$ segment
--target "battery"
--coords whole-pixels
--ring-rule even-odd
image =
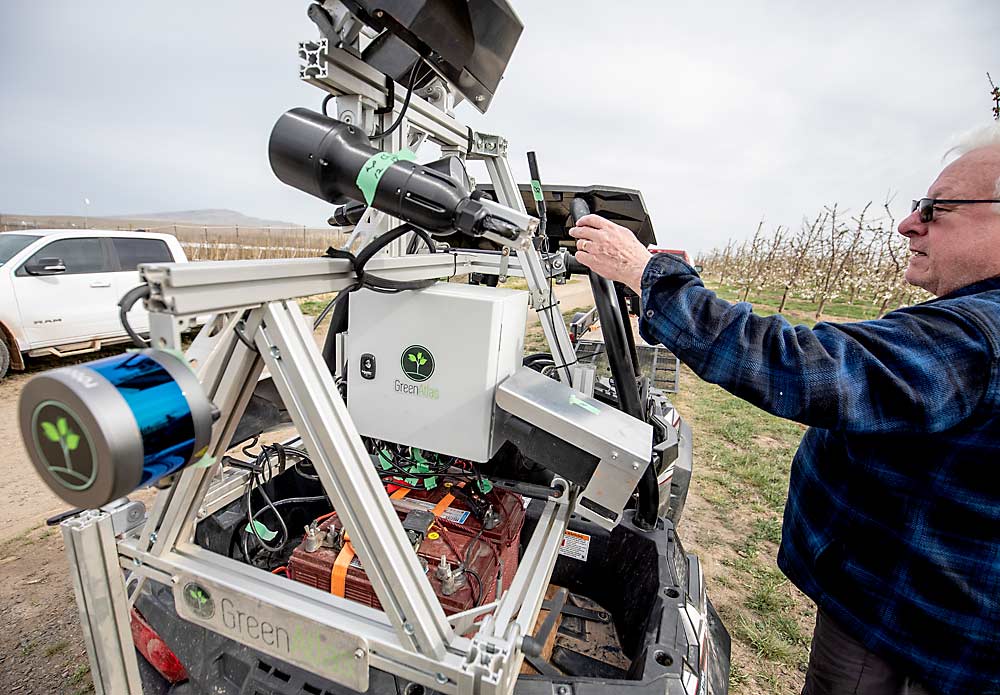
[[[521,496],[497,489],[484,496],[500,519],[492,529],[485,529],[466,503],[451,495],[448,488],[442,486],[431,491],[415,490],[395,493],[391,503],[402,521],[411,513],[432,511],[436,519],[415,550],[430,582],[446,614],[460,612],[495,600],[498,577],[504,588],[508,588],[517,568],[520,531],[524,521],[524,506]],[[343,544],[326,542],[313,552],[306,551],[304,543],[294,550],[288,564],[288,577],[324,591],[331,591],[335,563],[344,551]],[[382,608],[359,559],[355,556],[350,559],[343,581],[343,597],[375,608]],[[445,595],[442,582],[435,574],[442,555],[453,570],[467,558],[469,569],[476,573],[483,586],[468,572],[465,580],[451,595]],[[335,515],[319,524],[328,539],[341,538],[342,525]]]

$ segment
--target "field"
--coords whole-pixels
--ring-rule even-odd
[[[690,495],[679,531],[687,550],[701,555],[711,597],[733,637],[733,667],[730,691],[737,695],[795,695],[801,688],[814,616],[813,606],[787,582],[774,565],[790,461],[804,428],[767,415],[684,371],[675,404],[694,429],[695,470]],[[0,632],[0,693],[81,695],[91,691],[88,668],[59,533],[42,525],[43,518],[64,507],[40,484],[24,454],[16,428],[9,424],[0,435],[0,444],[8,453],[6,475],[0,490],[8,506],[0,515],[0,619],[7,628]],[[15,421],[17,395],[30,374],[17,374],[0,383],[0,417],[10,424]],[[833,300],[824,308],[824,317],[851,320],[877,315],[878,306]],[[589,288],[577,281],[557,290],[566,315],[589,303]],[[784,314],[795,322],[811,323],[816,307],[803,303],[789,303]],[[761,313],[773,313],[776,297],[764,291],[759,299],[751,292],[749,299]],[[526,333],[530,349],[542,339],[538,322],[529,322]],[[327,297],[303,301],[306,313],[318,314]],[[742,287],[717,287],[726,299],[742,299]],[[32,371],[56,366],[56,362],[35,362]]]
[[[189,260],[237,260],[271,258],[297,258],[321,255],[331,246],[339,247],[346,238],[339,228],[267,225],[253,218],[250,225],[231,224],[194,224],[158,219],[61,216],[3,215],[0,224],[0,232],[30,231],[34,229],[62,229],[83,228],[118,231],[144,231],[171,234],[179,240]]]

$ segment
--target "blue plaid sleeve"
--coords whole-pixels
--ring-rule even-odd
[[[761,317],[753,314],[751,304],[726,302],[704,287],[695,270],[674,255],[656,254],[646,267],[642,281],[642,312],[639,331],[647,342],[664,344],[699,376],[773,414],[812,426],[854,432],[944,431],[970,415],[984,394],[993,356],[990,342],[974,318],[948,303],[931,302],[886,314],[882,319],[843,324],[819,323],[812,329],[802,325],[793,326],[781,316]]]

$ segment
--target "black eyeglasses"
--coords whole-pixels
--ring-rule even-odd
[[[933,221],[935,207],[939,205],[954,205],[965,204],[988,203],[1000,203],[1000,200],[995,199],[985,200],[963,200],[943,199],[923,198],[919,200],[913,200],[911,206],[911,213],[915,211],[919,210],[919,218],[921,222],[926,223]]]

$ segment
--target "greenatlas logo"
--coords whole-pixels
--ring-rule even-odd
[[[66,488],[75,491],[87,490],[94,482],[98,471],[94,447],[78,417],[64,404],[53,401],[44,401],[35,409],[32,419],[32,429],[35,448],[50,475]]]
[[[194,582],[190,582],[185,585],[183,592],[183,597],[185,602],[192,612],[198,617],[205,620],[211,619],[214,615],[215,609],[214,602],[208,590]]]
[[[435,362],[433,356],[427,348],[419,345],[411,345],[404,350],[401,357],[401,363],[402,369],[407,378],[416,382],[421,382],[425,381],[431,377],[435,368]]]

